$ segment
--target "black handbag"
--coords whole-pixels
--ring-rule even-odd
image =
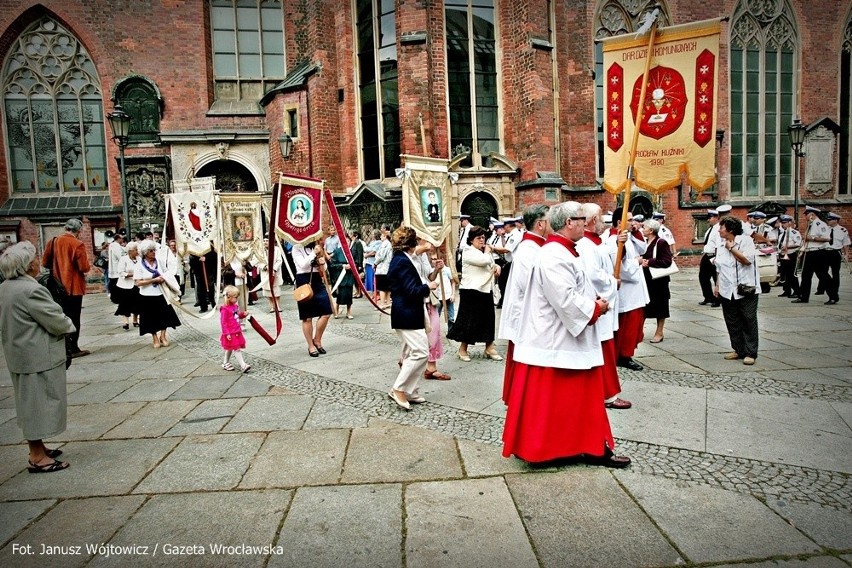
[[[103,270],[106,270],[108,267],[108,260],[103,257],[99,256],[95,259],[94,264],[94,266]]]

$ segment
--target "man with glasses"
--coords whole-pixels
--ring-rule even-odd
[[[503,436],[505,457],[512,455],[530,463],[542,463],[569,458],[592,464],[620,468],[628,466],[631,459],[613,454],[615,445],[606,411],[601,402],[604,396],[602,369],[604,363],[597,320],[610,309],[608,302],[597,295],[587,275],[575,243],[582,238],[586,219],[578,202],[559,203],[548,211],[548,220],[553,232],[542,247],[525,285],[526,294],[520,316],[520,324],[514,348],[514,364]]]

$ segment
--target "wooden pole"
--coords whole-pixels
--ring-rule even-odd
[[[423,156],[428,157],[428,153],[425,135],[425,130],[422,115],[420,112],[418,115],[421,137],[421,142],[423,150]]]
[[[626,177],[628,183],[624,191],[622,217],[620,223],[620,231],[625,229],[629,210],[630,196],[634,178],[634,169],[639,136],[644,113],[645,99],[654,43],[656,37],[657,19],[655,19],[650,29],[648,48],[637,111],[628,167]],[[616,279],[620,277],[621,264],[624,246],[624,242],[619,241],[615,260],[614,275]]]

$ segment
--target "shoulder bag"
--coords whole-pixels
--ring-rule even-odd
[[[752,286],[739,282],[738,269],[739,261],[734,257],[737,286],[736,289],[737,294],[741,296],[751,296],[756,294],[756,286]]]
[[[675,273],[679,272],[679,269],[672,257],[672,261],[669,267],[664,268],[652,267],[648,267],[652,280],[654,280],[675,274]],[[654,246],[654,253],[653,258],[657,258],[656,257],[657,248],[659,241],[657,241]],[[658,240],[661,237],[657,237]]]
[[[294,289],[293,294],[294,299],[297,303],[301,303],[306,302],[312,299],[314,294],[311,283],[312,282],[313,266],[312,266],[308,283],[299,286]]]

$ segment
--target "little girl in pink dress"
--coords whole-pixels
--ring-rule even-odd
[[[239,289],[234,286],[225,286],[226,301],[220,308],[220,316],[221,332],[220,343],[225,352],[224,361],[222,365],[223,369],[229,371],[235,370],[235,367],[231,364],[230,359],[233,354],[240,366],[242,372],[248,372],[251,366],[244,361],[241,349],[245,349],[246,343],[245,338],[239,321],[245,318],[249,313],[239,311],[238,301]]]

